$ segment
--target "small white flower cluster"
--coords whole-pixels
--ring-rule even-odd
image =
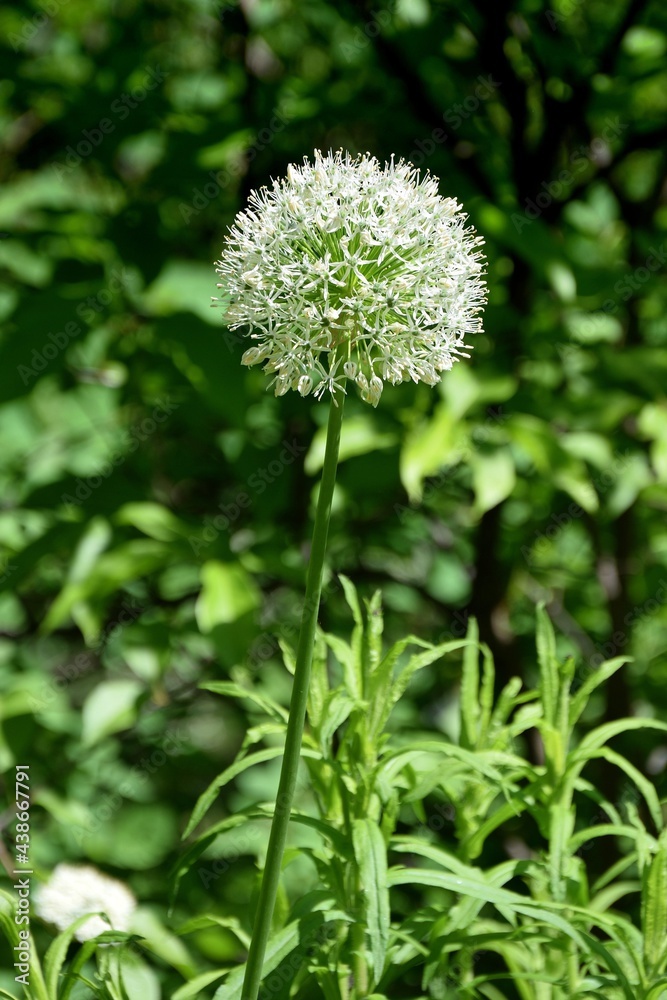
[[[288,166],[287,177],[251,194],[248,208],[237,215],[216,267],[222,291],[219,301],[226,309],[225,319],[230,329],[248,328],[255,344],[242,355],[246,366],[264,362],[278,396],[294,388],[302,395],[344,392],[346,380],[355,380],[364,400],[377,406],[385,381],[394,384],[409,380],[435,385],[464,351],[466,335],[481,331],[481,312],[486,301],[481,239],[465,224],[467,217],[454,199],[439,197],[437,179],[403,161],[381,164],[367,153],[354,158],[340,152],[324,156],[316,150],[314,164],[305,159],[302,167]]]
[[[93,938],[110,929],[128,931],[136,905],[136,899],[125,885],[90,866],[69,865],[63,863],[56,866],[47,885],[40,887],[36,895],[35,911],[44,921],[54,924],[60,932],[66,930],[73,922],[87,914],[106,913],[107,920],[98,915],[92,916],[76,932],[76,938],[82,942]]]

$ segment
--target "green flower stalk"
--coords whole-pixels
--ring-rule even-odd
[[[487,299],[480,239],[466,223],[467,217],[456,200],[438,195],[438,180],[403,161],[381,164],[373,157],[315,153],[314,161],[288,167],[287,177],[251,194],[248,207],[236,217],[216,266],[225,318],[228,327],[246,331],[251,343],[241,359],[245,365],[263,364],[277,396],[293,390],[320,398],[329,393],[330,404],[325,458],[315,518],[281,776],[241,1000],[257,1000],[297,777],[321,591],[332,499],[335,485],[344,400],[350,385],[356,386],[363,400],[377,407],[385,384],[412,380],[433,386],[467,350],[466,336],[481,331],[481,312]]]

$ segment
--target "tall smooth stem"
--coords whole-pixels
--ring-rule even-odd
[[[284,752],[278,791],[252,937],[248,956],[241,1000],[257,1000],[261,981],[264,960],[280,878],[282,862],[298,773],[321,591],[331,508],[336,478],[343,411],[344,393],[338,392],[330,404],[325,455],[315,518],[303,609]]]

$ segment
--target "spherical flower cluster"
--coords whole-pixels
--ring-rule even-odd
[[[36,913],[45,921],[53,924],[61,931],[67,929],[73,922],[87,914],[104,913],[108,919],[98,915],[93,916],[76,930],[76,938],[82,942],[93,938],[110,929],[125,931],[129,930],[132,916],[136,907],[136,900],[127,887],[120,882],[102,873],[93,867],[64,864],[57,864],[47,885],[39,888],[35,903]]]
[[[302,395],[344,392],[347,379],[355,381],[364,400],[377,406],[384,384],[410,380],[434,385],[466,350],[465,336],[481,331],[481,313],[486,300],[481,240],[466,223],[467,217],[454,199],[438,196],[438,180],[403,161],[381,164],[368,154],[357,156],[316,152],[314,162],[288,166],[287,177],[251,194],[248,208],[238,215],[225,241],[221,259],[216,264],[221,294],[216,300],[225,307],[225,320],[230,329],[245,328],[253,342],[241,360],[247,365],[263,363],[278,396],[294,388]]]

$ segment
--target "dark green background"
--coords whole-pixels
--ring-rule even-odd
[[[665,183],[667,100],[667,10],[664,3],[610,0],[348,3],[284,0],[237,3],[45,0],[42,6],[18,3],[2,11],[0,254],[0,445],[2,592],[0,603],[0,766],[7,771],[28,755],[33,768],[35,864],[45,872],[59,860],[90,860],[129,879],[140,898],[164,914],[167,871],[194,798],[233,757],[253,716],[196,689],[199,680],[234,675],[244,662],[287,698],[275,637],[294,633],[326,407],[292,393],[278,401],[267,392],[262,372],[241,368],[242,339],[223,330],[219,311],[209,309],[223,234],[249,193],[318,147],[409,157],[441,178],[441,194],[459,198],[487,244],[490,302],[472,355],[434,390],[410,385],[387,389],[377,410],[350,398],[330,543],[331,570],[347,572],[364,593],[383,587],[390,638],[413,630],[428,639],[461,635],[472,613],[497,659],[500,682],[515,672],[534,680],[534,605],[545,599],[566,650],[578,652],[581,677],[604,656],[635,656],[594,706],[597,716],[665,712],[667,705],[667,398],[667,190]],[[446,729],[458,671],[454,664],[429,671],[405,700],[404,723]],[[246,912],[253,859],[247,855],[207,892],[220,912]],[[335,584],[321,616],[327,629],[347,628],[347,611]],[[194,874],[183,886],[180,917],[202,908],[205,890]],[[217,932],[196,937],[200,960],[231,957]],[[248,777],[228,791],[219,810],[232,810],[259,790]],[[168,736],[179,741],[163,763],[147,773],[144,762]],[[276,771],[268,767],[260,785],[270,797]],[[647,767],[657,777],[663,764],[654,754]]]

